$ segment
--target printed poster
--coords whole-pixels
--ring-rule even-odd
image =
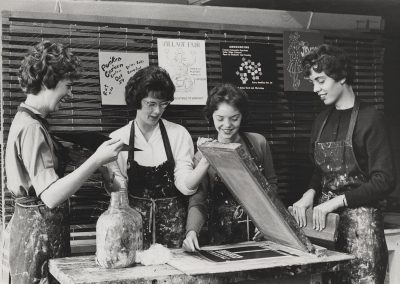
[[[139,70],[145,67],[149,66],[149,57],[147,53],[117,52],[105,52],[99,51],[99,67],[100,77],[101,93],[102,105],[126,105],[125,98],[125,87],[130,77],[131,77]]]
[[[158,38],[158,65],[168,71],[176,87],[175,98],[173,104],[178,105],[205,105],[207,98],[207,74],[206,65],[205,40],[168,39],[162,38]]]
[[[323,38],[322,34],[315,32],[306,32],[291,31],[283,33],[283,51],[284,73],[284,91],[313,91],[313,85],[307,80],[304,77],[302,65],[302,61],[305,55],[323,43]]]
[[[221,51],[222,79],[225,82],[234,84],[245,91],[249,94],[256,93],[271,89],[275,85],[276,71],[276,65],[274,49],[271,45],[264,44],[231,42],[232,43],[221,43],[220,46]]]

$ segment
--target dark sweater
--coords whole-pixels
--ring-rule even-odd
[[[345,194],[348,206],[352,208],[367,205],[374,204],[394,189],[394,167],[389,143],[389,139],[384,121],[383,115],[373,107],[361,103],[352,139],[355,156],[361,169],[367,174],[367,182],[355,189]],[[333,110],[321,134],[320,142],[336,141],[345,140],[349,125],[352,108],[345,110]],[[314,160],[314,145],[320,128],[329,110],[329,108],[318,115],[314,123],[311,136],[310,154],[313,162]],[[316,166],[309,186],[317,191],[317,195],[321,194],[321,172]]]

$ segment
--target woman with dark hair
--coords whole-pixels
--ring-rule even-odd
[[[174,99],[175,87],[168,73],[163,69],[157,66],[150,66],[140,70],[131,77],[126,86],[125,95],[127,104],[131,109],[136,110],[136,117],[125,126],[111,133],[111,137],[120,139],[127,144],[141,150],[134,153],[133,149],[127,153],[121,152],[117,161],[107,166],[110,173],[110,191],[127,189],[131,206],[142,214],[143,222],[143,245],[146,249],[153,243],[157,242],[172,248],[180,247],[185,236],[185,226],[187,207],[187,199],[184,195],[190,195],[196,192],[201,179],[198,174],[201,170],[201,166],[193,171],[193,161],[194,149],[191,136],[184,127],[161,118],[166,108]]]
[[[26,101],[20,105],[12,123],[8,137],[5,159],[5,166],[7,178],[7,187],[15,200],[15,212],[3,235],[3,245],[1,252],[3,265],[0,279],[1,283],[8,283],[10,274],[12,283],[43,283],[49,280],[47,263],[49,259],[70,256],[69,202],[68,198],[75,193],[97,168],[116,159],[123,143],[116,140],[108,141],[101,145],[97,151],[75,171],[63,177],[66,159],[65,151],[62,146],[49,132],[46,116],[58,110],[60,105],[70,94],[72,82],[78,77],[79,60],[61,44],[52,43],[48,41],[43,41],[31,49],[22,62],[19,72],[19,79],[21,87],[26,94]]]
[[[335,276],[334,283],[384,283],[388,257],[388,253],[385,240],[382,215],[378,207],[378,201],[390,192],[394,186],[393,163],[387,134],[382,114],[375,109],[359,101],[354,94],[352,87],[354,73],[352,64],[343,50],[329,45],[322,45],[304,58],[303,64],[306,75],[313,83],[314,89],[324,104],[330,107],[318,115],[314,123],[311,138],[311,153],[315,168],[308,190],[293,206],[295,218],[301,227],[306,226],[305,210],[317,203],[313,210],[313,225],[315,230],[321,230],[325,228],[326,215],[331,212],[336,212],[340,214],[340,220],[338,240],[336,245],[338,250],[352,254],[356,257],[351,263],[348,269]]]
[[[199,248],[198,238],[200,231],[209,215],[208,229],[210,244],[215,245],[232,243],[251,240],[254,232],[254,226],[244,210],[234,198],[218,176],[214,168],[210,167],[200,151],[195,154],[195,165],[202,163],[208,165],[208,171],[204,172],[204,176],[197,192],[189,199],[189,208],[186,229],[186,238],[183,245],[184,250],[192,252]],[[240,128],[247,122],[249,112],[247,94],[232,84],[222,84],[213,88],[209,94],[205,110],[206,119],[217,129],[217,141],[223,143],[241,143],[272,186],[277,191],[277,178],[274,170],[272,158],[269,146],[264,136],[256,133],[242,132]],[[198,141],[198,145],[213,139],[203,138]],[[206,166],[201,166],[203,171]],[[210,205],[206,205],[208,199]]]

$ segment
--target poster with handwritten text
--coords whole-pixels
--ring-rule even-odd
[[[168,39],[162,38],[158,38],[158,64],[169,72],[171,78],[175,85],[176,89],[173,104],[180,105],[205,105],[207,98],[207,76],[206,65],[205,44],[205,40]]]
[[[323,34],[316,32],[288,31],[285,31],[283,35],[283,51],[284,73],[284,91],[313,91],[313,85],[309,81],[304,78],[304,74],[302,66],[302,61],[305,55],[316,48],[323,43]]]
[[[149,56],[147,53],[105,52],[99,51],[99,65],[102,105],[126,105],[124,93],[126,84],[130,78],[139,70],[145,67],[149,66]]]

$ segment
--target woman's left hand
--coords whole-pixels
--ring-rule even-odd
[[[326,217],[328,213],[330,213],[343,206],[343,198],[342,196],[338,196],[317,206],[313,208],[313,228],[318,231],[322,231],[325,228],[326,224]]]

